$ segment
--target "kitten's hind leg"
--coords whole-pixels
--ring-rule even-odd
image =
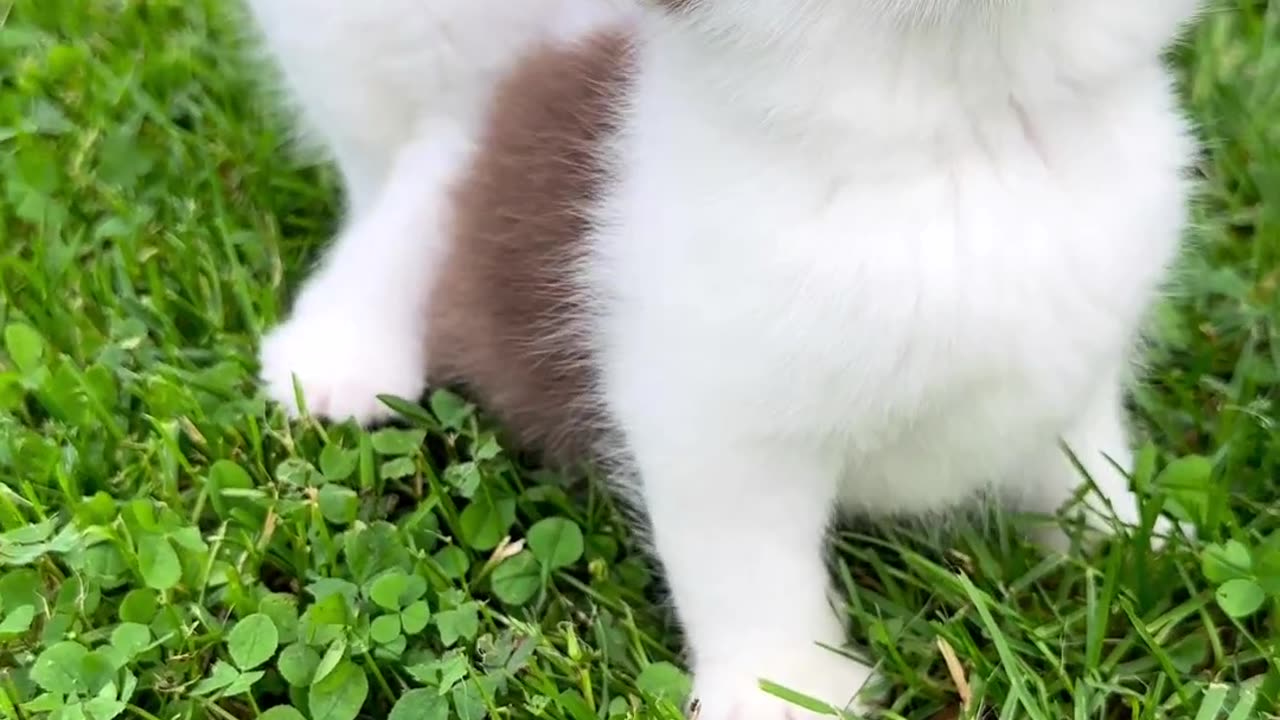
[[[1086,529],[1093,531],[1087,545],[1097,539],[1097,533],[1110,534],[1118,529],[1117,524],[1134,528],[1143,522],[1140,499],[1130,486],[1128,474],[1133,465],[1133,455],[1124,422],[1121,387],[1118,381],[1102,384],[1093,400],[1061,440],[1066,446],[1046,444],[1038,459],[1028,470],[1025,481],[1021,480],[1008,490],[1014,503],[1033,513],[1051,515],[1060,511],[1090,479],[1097,490],[1086,495],[1083,510]],[[1064,552],[1070,549],[1071,539],[1060,525],[1053,523],[1033,528],[1033,538],[1048,551]],[[1164,516],[1159,516],[1152,530],[1153,547],[1161,547],[1168,536],[1178,532],[1193,534],[1193,528],[1183,527]]]
[[[463,168],[472,148],[469,136],[454,124],[431,125],[397,153],[385,183],[368,207],[342,232],[297,297],[289,319],[266,336],[261,349],[261,375],[270,397],[296,416],[300,409],[295,399],[294,376],[298,380],[307,409],[315,416],[338,421],[350,419],[366,424],[389,418],[392,412],[376,397],[382,393],[416,401],[425,388],[426,368],[427,306],[446,245],[448,188]]]

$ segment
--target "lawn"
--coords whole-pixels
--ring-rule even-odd
[[[254,379],[256,338],[283,315],[290,292],[334,229],[338,195],[333,170],[287,153],[287,127],[268,101],[227,0],[0,0],[0,637],[0,717],[81,720],[257,717],[285,720],[547,718],[680,717],[676,704],[687,682],[657,576],[599,483],[572,483],[532,468],[501,447],[490,424],[458,396],[438,393],[403,427],[375,431],[287,421],[261,399]],[[1205,141],[1193,242],[1170,296],[1153,317],[1147,377],[1132,404],[1144,449],[1134,479],[1150,498],[1197,525],[1199,540],[1177,539],[1155,554],[1139,529],[1091,552],[1050,559],[1030,549],[1004,520],[963,524],[940,541],[912,527],[848,530],[839,537],[834,570],[847,593],[854,640],[870,648],[890,682],[888,718],[1182,718],[1236,720],[1266,716],[1280,694],[1280,392],[1280,46],[1280,2],[1229,0],[1196,28],[1176,54],[1185,99]]]

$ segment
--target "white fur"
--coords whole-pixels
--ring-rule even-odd
[[[427,302],[445,234],[447,189],[470,156],[474,135],[492,90],[524,50],[540,41],[581,34],[616,16],[625,0],[376,0],[249,0],[249,7],[301,113],[302,130],[332,154],[343,176],[349,215],[345,227],[315,273],[300,292],[288,320],[263,341],[261,374],[271,396],[296,415],[295,377],[314,416],[368,423],[388,418],[392,413],[376,396],[385,393],[414,401],[424,391]]]
[[[752,687],[761,673],[840,705],[871,669],[832,657],[816,660],[811,642],[840,643],[840,631],[826,604],[826,575],[818,561],[827,514],[834,506],[882,513],[942,511],[988,488],[1014,495],[1034,510],[1053,512],[1081,481],[1057,443],[1066,439],[1123,521],[1137,521],[1137,501],[1104,453],[1124,466],[1129,451],[1121,420],[1121,380],[1144,313],[1177,249],[1184,216],[1183,170],[1192,150],[1158,55],[1195,8],[1188,0],[904,3],[819,0],[784,9],[768,0],[711,0],[687,20],[650,18],[634,98],[618,148],[619,182],[605,208],[592,287],[607,289],[611,300],[600,319],[606,396],[636,459],[656,543],[691,643],[703,718],[783,717],[783,707]],[[926,5],[944,11],[945,21],[909,20]]]
[[[829,604],[821,551],[826,522],[836,508],[883,513],[941,512],[986,490],[1013,498],[1031,510],[1053,512],[1081,482],[1058,442],[1069,444],[1121,521],[1136,522],[1138,504],[1120,471],[1130,460],[1119,399],[1141,321],[1177,252],[1187,190],[1181,173],[1193,150],[1158,56],[1196,9],[1196,0],[809,0],[703,0],[687,18],[648,12],[641,31],[639,69],[613,157],[618,177],[599,210],[594,259],[583,286],[597,301],[603,397],[634,459],[656,546],[689,639],[703,719],[771,720],[805,715],[756,689],[761,676],[842,707],[871,675],[870,667],[826,653],[814,643],[842,644],[841,623]],[[388,43],[338,31],[339,38],[315,39],[332,104],[365,93],[333,65],[335,48],[374,84],[386,81]],[[390,238],[358,271],[337,270],[324,295],[375,282],[422,251]],[[389,352],[404,345],[341,325],[301,345],[311,350],[357,338]],[[521,2],[466,14],[460,5],[422,14],[425,24],[497,19]],[[312,384],[386,372],[359,355]],[[406,109],[398,102],[364,104],[352,134]],[[417,72],[466,73],[462,67],[427,51]],[[398,315],[386,294],[358,309],[366,320]],[[399,207],[389,217],[436,216]],[[413,225],[388,222],[374,236]]]

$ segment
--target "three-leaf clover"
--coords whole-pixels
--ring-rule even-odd
[[[367,594],[378,610],[370,625],[370,638],[379,645],[392,645],[405,636],[417,635],[425,629],[431,617],[430,607],[424,597],[428,586],[421,576],[408,574],[399,570],[392,570],[377,577],[368,587]]]

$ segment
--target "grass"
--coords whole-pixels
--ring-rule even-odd
[[[255,339],[280,317],[287,294],[333,230],[336,192],[332,171],[291,162],[281,121],[268,111],[224,0],[0,0],[0,595],[0,717],[67,720],[133,718],[393,719],[679,717],[678,640],[648,562],[629,539],[622,518],[598,485],[570,486],[503,451],[485,420],[456,395],[436,394],[407,427],[373,432],[286,422],[256,394]],[[1195,522],[1201,536],[1153,553],[1139,530],[1088,554],[1045,560],[998,519],[987,532],[961,528],[945,550],[908,528],[844,532],[835,553],[856,640],[870,647],[892,685],[887,718],[1180,718],[1236,720],[1266,716],[1280,695],[1280,442],[1275,405],[1280,374],[1280,18],[1280,3],[1234,0],[1204,20],[1177,54],[1184,96],[1205,140],[1202,200],[1180,287],[1154,318],[1150,379],[1133,398],[1145,448],[1135,480],[1153,497]]]

